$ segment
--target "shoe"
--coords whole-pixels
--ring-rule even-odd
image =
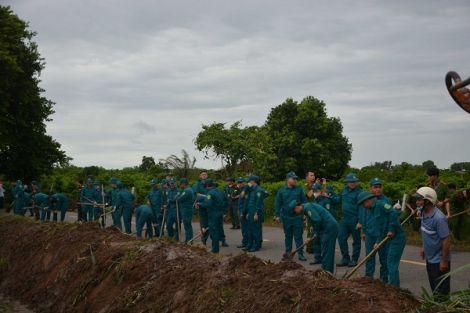
[[[320,264],[323,262],[321,260],[315,259],[313,261],[309,263],[311,265]]]
[[[259,251],[259,249],[253,248],[251,249],[249,249],[248,252],[254,252]]]
[[[240,245],[238,245],[237,248],[246,248],[246,246],[242,244]]]
[[[206,245],[206,239],[202,239],[202,244],[205,245]]]
[[[235,229],[235,226],[231,226],[233,227],[230,227],[230,229]]]
[[[244,246],[246,247],[242,248],[243,251],[248,251],[252,249],[252,248],[248,246]]]
[[[299,261],[307,261],[306,257],[303,255],[299,255],[298,257]]]
[[[336,264],[337,267],[343,267],[348,266],[349,262],[345,262],[341,261],[341,262]]]
[[[236,226],[232,229],[240,229],[240,226]]]
[[[223,243],[222,241],[222,246],[224,247],[228,247],[229,245],[224,241]]]
[[[356,267],[358,265],[357,261],[351,261],[348,265],[348,267]]]

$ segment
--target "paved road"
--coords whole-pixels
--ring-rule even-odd
[[[424,286],[429,293],[430,291],[424,262],[419,255],[419,247],[407,245],[404,251],[400,266],[400,271],[401,287],[409,290],[419,297],[422,293],[422,286]],[[269,260],[273,262],[279,262],[284,252],[284,237],[282,228],[265,226],[263,229],[264,242],[261,250],[253,254],[265,260]],[[229,224],[225,224],[224,227],[229,247],[221,247],[221,254],[236,254],[242,252],[235,247],[241,242],[241,234],[240,230],[232,230]],[[469,269],[466,270],[451,277],[451,290],[455,291],[469,288],[470,278]],[[452,270],[470,263],[470,252],[452,252]],[[313,254],[306,254],[307,262],[298,261],[297,256],[293,259],[307,269],[312,270],[320,269],[321,265],[308,265],[313,258]],[[68,212],[66,216],[66,221],[73,222],[77,220],[77,212]],[[335,272],[336,277],[341,278],[350,268],[341,267]],[[337,262],[342,258],[337,245],[335,261]],[[193,223],[194,230],[195,235],[199,230],[199,223]],[[376,273],[375,277],[378,278],[378,271],[380,266],[377,256]],[[359,276],[364,274],[364,266],[356,272]],[[112,224],[111,218],[107,218],[107,226]],[[363,257],[365,252],[364,245],[362,245],[361,254]],[[210,249],[210,238],[207,244],[208,249]],[[184,238],[184,230],[182,227],[182,238]],[[200,240],[196,239],[197,244],[201,244]],[[133,232],[135,229],[135,223],[133,222]],[[3,209],[0,213],[4,213]]]

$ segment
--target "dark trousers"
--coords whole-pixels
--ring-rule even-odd
[[[0,197],[0,209],[3,209],[4,207],[4,200],[3,202],[4,198],[5,197]]]
[[[450,260],[448,263],[448,270],[445,272],[440,272],[439,267],[440,263],[429,263],[426,259],[426,267],[429,281],[431,289],[434,295],[435,294],[448,295],[450,292],[450,276],[443,280],[442,280],[441,276],[448,273],[451,267]]]

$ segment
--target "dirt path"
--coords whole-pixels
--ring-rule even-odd
[[[179,245],[167,240],[143,240],[124,235],[114,228],[101,229],[97,224],[39,223],[11,216],[0,216],[0,293],[26,304],[35,312],[255,312],[402,312],[419,306],[419,302],[408,292],[369,278],[358,278],[350,280],[339,280],[320,270],[308,271],[296,262],[271,263],[245,254],[218,256],[210,255],[204,247]]]

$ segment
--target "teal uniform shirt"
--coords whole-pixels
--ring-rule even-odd
[[[177,199],[181,210],[185,209],[186,210],[192,210],[192,205],[194,201],[194,197],[192,188],[188,186],[178,194]]]
[[[307,202],[307,198],[303,190],[300,186],[294,186],[290,188],[286,184],[278,190],[275,202],[275,216],[283,218],[283,217],[292,218],[296,217],[302,219],[302,217],[297,215],[293,213],[291,209],[289,209],[289,205],[294,199],[298,202],[305,203]]]
[[[157,187],[158,188],[151,188],[148,192],[148,202],[150,203],[150,207],[154,210],[160,210],[164,203],[163,202],[163,193],[162,189]]]

